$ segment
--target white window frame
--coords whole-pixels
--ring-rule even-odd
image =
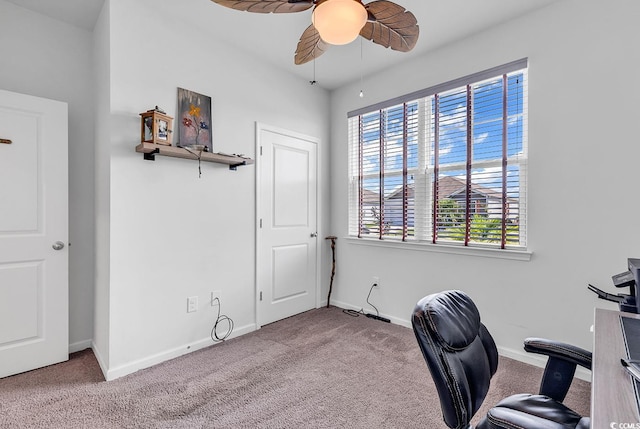
[[[349,113],[349,195],[349,231],[348,242],[360,245],[369,245],[410,250],[432,251],[456,254],[467,254],[519,260],[529,260],[532,253],[527,247],[527,196],[528,144],[526,128],[522,133],[522,153],[515,157],[510,155],[507,163],[515,163],[519,166],[520,186],[523,190],[518,201],[518,211],[524,215],[524,227],[519,228],[520,240],[519,245],[500,248],[493,244],[472,243],[464,246],[451,241],[433,243],[431,233],[433,226],[432,190],[433,162],[430,158],[431,150],[430,143],[418,145],[418,165],[410,170],[415,182],[414,202],[416,211],[421,210],[426,211],[426,215],[416,213],[414,220],[415,230],[414,237],[409,241],[403,241],[386,236],[382,239],[367,237],[356,237],[360,227],[358,215],[360,207],[358,198],[352,198],[359,190],[358,176],[354,171],[354,156],[358,156],[358,145],[353,144],[355,138],[359,138],[359,127],[351,118],[384,109],[402,103],[419,101],[418,133],[422,142],[430,142],[432,125],[431,109],[432,95],[470,84],[474,84],[516,71],[523,70],[526,77],[527,59],[523,59],[433,87],[360,109]],[[485,161],[473,161],[473,169],[501,166],[501,160],[492,159]],[[467,168],[465,163],[459,164],[440,164],[438,170],[443,171]],[[525,99],[522,112],[526,127],[527,103]],[[524,78],[523,91],[527,95],[528,79]],[[385,176],[390,172],[386,171]]]

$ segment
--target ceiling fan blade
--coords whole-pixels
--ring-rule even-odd
[[[297,66],[319,57],[321,55],[328,49],[328,44],[321,39],[319,34],[315,27],[311,24],[303,33],[298,43],[295,54],[294,61]]]
[[[229,0],[210,0],[223,6],[237,10],[258,13],[290,13],[303,11],[313,7],[313,0]]]
[[[375,43],[394,50],[405,52],[412,50],[416,44],[419,36],[419,29],[415,16],[403,7],[392,2],[384,0],[378,0],[365,5],[366,10],[373,19],[367,22],[360,32],[361,36]]]

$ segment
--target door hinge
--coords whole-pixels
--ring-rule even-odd
[[[260,156],[264,155],[263,154],[263,148],[264,147],[260,146]]]
[[[263,226],[263,222],[262,217],[259,221],[259,227],[262,228]]]
[[[260,291],[259,296],[259,300],[261,301],[263,300],[263,296],[262,291]]]

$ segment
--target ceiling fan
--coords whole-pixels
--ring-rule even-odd
[[[418,41],[419,29],[415,16],[403,7],[388,0],[377,0],[364,4],[359,0],[212,0],[213,2],[232,9],[257,13],[292,13],[314,8],[312,15],[312,23],[303,33],[298,43],[294,59],[295,64],[300,65],[319,57],[327,50],[330,44],[339,45],[349,43],[356,39],[358,35],[384,47],[403,52],[411,51]]]

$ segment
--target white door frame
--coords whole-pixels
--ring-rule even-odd
[[[262,144],[261,139],[261,132],[264,130],[307,141],[316,145],[316,227],[318,236],[315,241],[316,251],[315,305],[315,308],[319,308],[321,303],[321,289],[320,285],[321,271],[321,247],[322,233],[321,212],[319,203],[321,192],[320,150],[320,139],[285,129],[258,122],[256,122],[256,146],[255,155],[256,161],[255,166],[256,190],[255,199],[256,205],[255,232],[255,276],[254,280],[255,286],[255,313],[256,329],[260,329],[260,288],[258,282],[260,262],[261,263],[259,250],[262,245],[260,234],[260,222],[262,210],[260,197],[262,190],[261,180],[262,168],[261,148]]]

